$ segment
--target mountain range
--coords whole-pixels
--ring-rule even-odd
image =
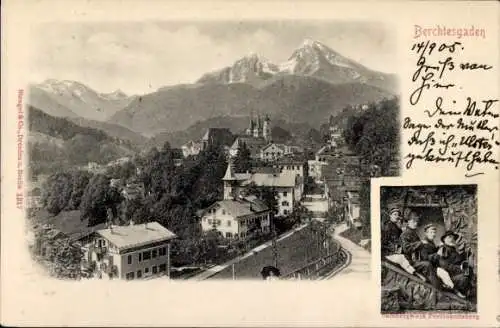
[[[396,83],[394,75],[374,71],[358,63],[343,56],[322,43],[311,39],[306,39],[292,54],[285,62],[276,64],[257,54],[253,53],[238,60],[232,65],[204,75],[196,82],[201,83],[248,83],[258,87],[267,81],[277,76],[289,75],[310,76],[322,79],[332,84],[353,83],[357,82],[376,86],[392,92],[396,91]]]
[[[128,96],[119,89],[111,93],[99,93],[87,86],[81,83],[73,81],[49,79],[39,84],[30,85],[30,90],[29,103],[34,106],[41,109],[54,116],[63,117],[81,117],[94,120],[105,121],[116,112],[122,109],[126,106],[133,100],[135,96]]]
[[[250,114],[268,114],[274,122],[281,120],[293,123],[304,123],[316,127],[325,122],[330,115],[335,115],[347,106],[377,101],[397,94],[397,82],[395,75],[374,71],[338,53],[320,42],[307,39],[283,63],[273,63],[258,54],[251,54],[238,60],[231,65],[202,75],[195,83],[162,87],[154,92],[138,96],[129,96],[118,90],[109,94],[102,94],[78,82],[70,81],[47,80],[31,87],[29,103],[53,116],[67,118],[78,125],[109,131],[110,136],[129,140],[135,144],[143,144],[151,136],[155,140],[163,140],[169,136],[179,141],[195,134],[197,127],[210,125],[214,118],[222,118],[230,126],[239,127]]]

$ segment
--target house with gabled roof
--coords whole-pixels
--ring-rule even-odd
[[[224,187],[224,200],[232,199],[240,195],[247,194],[247,189],[253,185],[260,187],[264,187],[273,190],[277,193],[278,201],[278,216],[284,216],[288,215],[293,211],[294,205],[301,200],[304,189],[304,178],[292,171],[284,170],[279,171],[275,170],[267,172],[257,172],[235,173],[232,161],[230,161],[223,179]]]
[[[100,229],[89,235],[83,237],[79,240],[83,245],[84,256],[83,267],[92,267],[94,272],[99,276],[107,275],[111,278],[114,277],[127,280],[142,279],[165,275],[169,277],[170,267],[170,243],[177,236],[157,222],[150,222],[143,224],[132,224],[121,226],[116,226],[112,225],[104,229]]]
[[[251,232],[258,231],[265,234],[270,232],[270,216],[271,210],[260,200],[253,196],[247,197],[236,197],[233,199],[226,199],[216,202],[205,209],[200,213],[202,230],[205,231],[217,231],[224,237],[229,239],[242,238],[246,238]]]

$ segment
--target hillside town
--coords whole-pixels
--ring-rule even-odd
[[[332,118],[326,123],[324,143],[308,150],[299,145],[274,142],[271,134],[272,122],[268,115],[250,115],[248,128],[236,135],[227,128],[208,128],[200,140],[191,140],[178,149],[171,148],[167,142],[161,150],[155,148],[134,156],[119,158],[104,165],[93,163],[77,167],[70,172],[32,176],[26,204],[32,229],[30,246],[35,257],[55,277],[77,279],[85,278],[134,280],[156,278],[189,279],[222,275],[224,263],[232,263],[232,279],[236,278],[235,267],[246,253],[256,254],[255,249],[268,247],[272,260],[263,260],[254,270],[267,266],[277,266],[283,276],[289,275],[318,260],[326,261],[324,251],[336,247],[326,231],[341,224],[346,227],[345,237],[369,250],[370,238],[369,205],[366,194],[371,176],[397,175],[399,167],[396,139],[392,141],[385,157],[371,161],[348,132],[356,117],[374,115],[371,111],[397,111],[397,100],[384,100],[381,104],[361,106],[351,122],[344,123]],[[280,236],[296,232],[304,234],[299,244],[288,244]],[[297,248],[308,248],[303,255]],[[313,226],[310,231],[304,226]]]

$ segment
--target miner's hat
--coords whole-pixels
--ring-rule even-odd
[[[433,224],[428,224],[424,226],[423,231],[428,231],[426,230],[432,229],[436,230],[437,229],[435,225]]]
[[[401,210],[398,208],[394,207],[390,209],[389,214],[391,215],[396,212],[400,215],[401,215]]]
[[[446,231],[444,235],[441,237],[441,241],[444,242],[444,239],[449,236],[453,236],[456,241],[459,237],[459,235],[452,231]]]

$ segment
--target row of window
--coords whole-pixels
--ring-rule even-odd
[[[281,167],[284,169],[285,167],[288,170],[300,170],[301,168],[301,166],[293,165],[289,165]]]
[[[226,232],[224,237],[230,239],[239,237],[244,238],[248,235],[247,234],[246,232],[241,232],[240,234],[236,233]],[[262,228],[263,233],[264,232],[269,232],[269,227],[266,226]],[[221,236],[223,235],[222,232],[218,231],[218,232]]]
[[[258,221],[267,219],[266,218],[266,216],[260,216],[258,217],[252,218],[250,219],[240,221],[242,225],[253,224]],[[210,219],[204,218],[208,223],[209,225],[213,225],[220,226],[222,223],[220,219]],[[232,221],[228,219],[226,223],[227,227],[231,227],[232,223]],[[289,202],[285,201],[281,204],[284,206],[289,206]]]
[[[157,274],[163,272],[167,271],[166,270],[167,265],[164,263],[165,264],[161,264],[158,266],[152,266],[151,271],[149,267],[145,268],[144,269],[144,275],[148,275],[151,272],[152,275]],[[132,280],[136,278],[138,279],[142,278],[143,274],[142,270],[138,270],[137,272],[130,272],[126,274],[126,279],[128,280]]]
[[[160,248],[146,251],[138,253],[138,262],[149,260],[152,258],[161,257],[166,255],[167,253],[167,249],[166,247],[162,247]],[[127,259],[127,263],[130,265],[133,261],[132,255],[128,255]]]
[[[265,152],[265,156],[267,157],[272,156],[272,157],[281,156],[283,155],[283,152]]]
[[[207,212],[210,214],[215,214],[217,210],[216,208],[212,208],[214,209],[209,209]],[[226,213],[225,209],[222,209],[222,215],[226,215]]]
[[[221,220],[219,219],[208,219],[208,224],[213,225],[215,225],[220,226],[221,224]],[[227,222],[228,227],[229,226],[231,225],[230,220],[227,221]]]

